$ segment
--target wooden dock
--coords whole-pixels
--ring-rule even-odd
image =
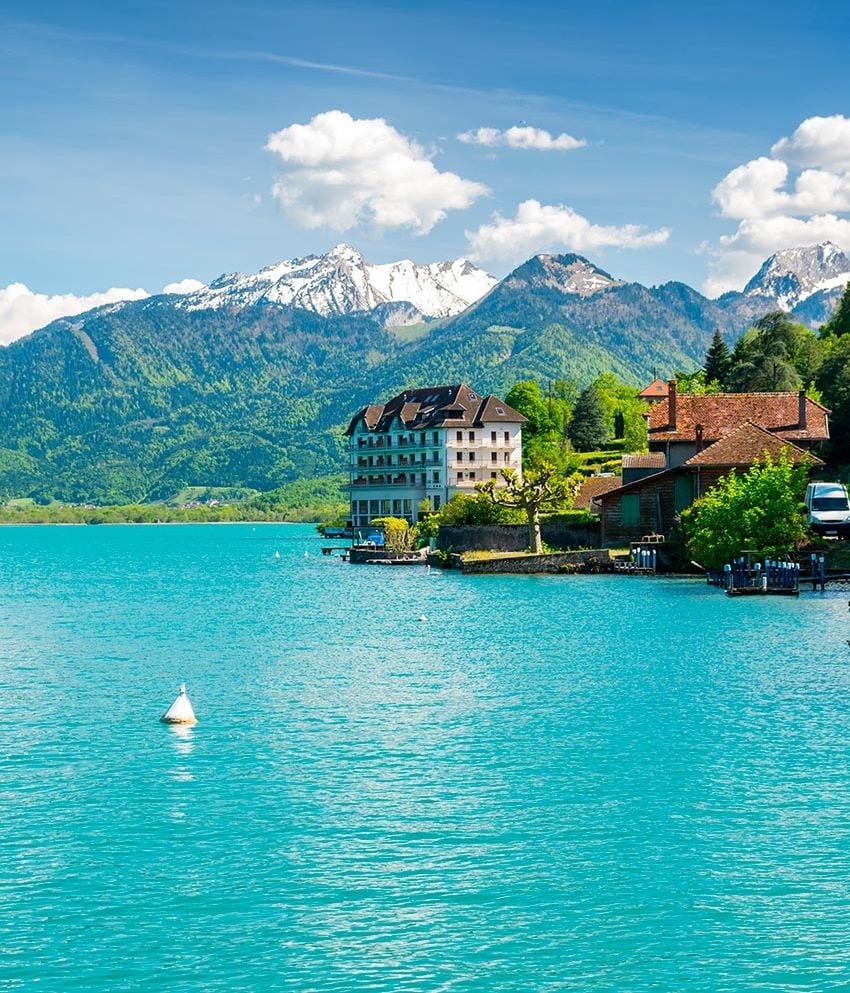
[[[726,595],[730,597],[751,596],[799,596],[799,588],[785,587],[743,586],[745,587],[732,587],[726,590]]]

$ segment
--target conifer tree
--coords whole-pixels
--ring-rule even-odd
[[[850,282],[847,283],[837,309],[831,318],[826,324],[823,329],[824,334],[840,337],[846,334],[850,333]]]
[[[727,387],[726,383],[731,367],[731,358],[727,347],[719,331],[715,330],[711,345],[706,353],[704,365],[706,383],[716,382],[723,388]]]
[[[577,451],[592,451],[603,447],[609,439],[609,432],[604,409],[599,393],[593,386],[589,386],[579,395],[568,430],[570,440]]]

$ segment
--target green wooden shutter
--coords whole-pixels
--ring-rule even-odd
[[[629,494],[621,496],[621,526],[635,526],[640,524],[640,494]]]
[[[680,512],[690,506],[693,501],[693,477],[689,474],[680,474],[675,477],[674,501],[676,513]]]

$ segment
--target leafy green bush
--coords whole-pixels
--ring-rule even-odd
[[[745,474],[740,475],[733,470],[682,513],[681,518],[690,554],[705,567],[719,567],[747,549],[774,555],[786,554],[804,542],[807,536],[805,527],[802,501],[808,476],[808,466],[791,464],[784,449],[775,463],[766,452],[763,465],[755,462]]]

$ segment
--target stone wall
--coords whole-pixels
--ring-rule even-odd
[[[588,549],[588,550],[497,558],[462,563],[463,574],[498,574],[503,573],[526,574],[557,573],[562,565],[582,565],[591,561],[606,565],[610,562],[610,552],[606,549]]]
[[[440,526],[437,547],[442,551],[452,550],[456,552],[475,551],[524,551],[528,546],[528,528],[524,525],[470,525],[466,526]],[[571,549],[592,547],[600,545],[600,530],[598,524],[571,527],[559,522],[548,522],[544,520],[541,525],[542,541],[552,548]]]

